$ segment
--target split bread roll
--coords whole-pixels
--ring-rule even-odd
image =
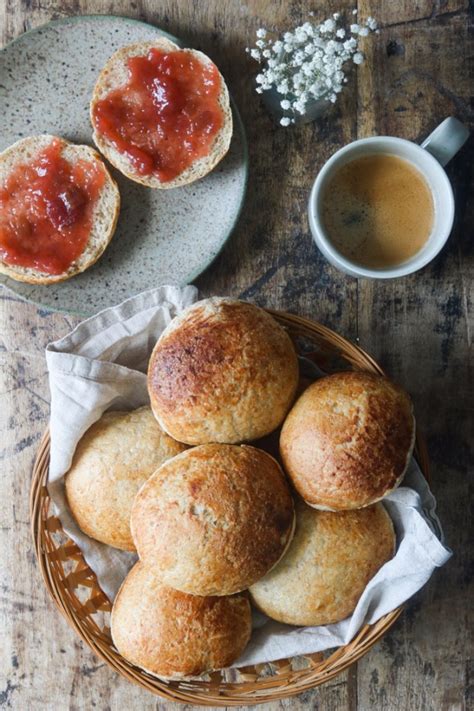
[[[298,492],[309,505],[325,510],[345,510],[363,507],[381,500],[399,485],[406,471],[413,449],[415,437],[415,424],[411,400],[403,390],[384,377],[364,372],[343,372],[322,378],[311,385],[296,402],[284,423],[280,438],[280,452],[284,467]]]
[[[131,519],[132,534],[140,560],[152,568],[163,584],[181,591],[198,595],[229,595],[244,590],[268,572],[282,557],[292,537],[294,528],[294,505],[284,474],[275,460],[263,451],[247,446],[209,444],[190,449],[163,464],[141,488],[133,504]]]
[[[167,38],[159,38],[152,42],[144,42],[123,47],[113,54],[102,70],[94,88],[90,109],[90,113],[93,130],[93,139],[100,151],[110,162],[116,168],[128,178],[149,187],[166,189],[178,187],[191,183],[207,175],[220,161],[226,154],[230,145],[233,129],[233,122],[228,90],[222,75],[218,72],[221,84],[218,103],[223,115],[223,123],[213,140],[208,154],[197,159],[174,179],[163,181],[156,174],[140,175],[127,155],[116,148],[111,140],[98,130],[95,114],[98,102],[106,98],[110,92],[126,84],[128,77],[127,61],[130,57],[144,56],[153,48],[167,52],[182,52],[191,56],[204,66],[215,66],[209,57],[197,50],[181,48]]]
[[[194,445],[212,442],[233,443],[255,440],[271,432],[281,424],[293,401],[299,377],[297,356],[291,340],[285,331],[268,313],[256,306],[242,301],[213,297],[196,303],[176,317],[161,335],[150,358],[148,373],[148,387],[152,409],[162,428],[177,440]]]
[[[383,505],[379,504],[354,511],[334,512],[318,511],[308,506],[300,499],[296,503],[296,531],[287,553],[280,563],[268,574],[250,588],[251,599],[258,608],[271,618],[283,623],[301,626],[327,625],[343,620],[353,612],[368,582],[387,561],[394,556],[396,541],[392,522]]]
[[[138,491],[153,472],[167,460],[186,449],[185,445],[175,441],[163,432],[156,421],[149,407],[146,406],[130,412],[107,412],[89,428],[77,445],[71,467],[65,478],[66,495],[71,510],[80,528],[89,536],[104,543],[123,550],[135,550],[130,531],[130,517],[133,501]]]
[[[186,594],[163,586],[152,570],[139,562],[130,571],[120,589],[114,603],[111,618],[111,630],[113,641],[120,654],[130,662],[159,677],[173,679],[196,675],[229,666],[241,655],[250,638],[251,632],[251,614],[249,600],[243,595],[228,597],[202,597]]]
[[[53,140],[60,141],[63,147],[60,156],[73,165],[80,160],[99,163],[104,172],[105,180],[98,199],[93,208],[91,232],[85,248],[81,254],[62,274],[51,274],[32,268],[8,263],[0,257],[0,272],[15,280],[36,284],[49,284],[66,280],[87,269],[97,261],[106,249],[114,234],[120,210],[120,196],[117,185],[106,168],[99,154],[89,146],[70,143],[63,139],[50,135],[39,135],[21,139],[0,154],[0,187],[5,181],[11,172],[18,167],[35,159]]]

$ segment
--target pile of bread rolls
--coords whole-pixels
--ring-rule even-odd
[[[112,637],[118,651],[132,663],[164,679],[192,676],[231,665],[242,653],[251,635],[251,603],[270,617],[287,624],[310,626],[334,623],[350,615],[370,578],[394,555],[396,541],[391,520],[380,501],[400,483],[412,453],[415,428],[411,402],[405,392],[385,378],[363,372],[344,372],[321,378],[306,388],[294,403],[299,381],[298,358],[288,333],[265,311],[248,303],[222,298],[211,298],[194,304],[171,322],[157,342],[149,361],[148,386],[151,406],[128,412],[108,412],[86,432],[78,446],[65,484],[69,505],[81,529],[93,538],[115,547],[138,552],[139,561],[127,576],[115,600],[112,615]],[[281,427],[279,454],[281,464],[263,448],[261,439]]]

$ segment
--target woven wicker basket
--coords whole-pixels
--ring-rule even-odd
[[[50,511],[50,501],[46,487],[48,474],[50,443],[47,432],[42,439],[33,472],[30,505],[33,538],[40,569],[49,592],[57,606],[78,634],[102,660],[125,678],[166,699],[191,704],[218,706],[250,705],[289,697],[326,682],[346,669],[369,650],[385,633],[400,615],[402,607],[381,618],[375,625],[365,625],[350,644],[325,654],[319,653],[293,659],[283,659],[273,663],[211,673],[206,680],[163,681],[130,664],[115,649],[110,636],[109,619],[111,604],[99,586],[95,575],[85,561],[79,548],[63,533],[60,521]],[[269,311],[287,329],[299,353],[312,360],[327,373],[353,368],[382,374],[381,368],[362,350],[327,328],[311,321],[285,313]],[[415,455],[424,474],[428,476],[428,458],[424,443],[417,432]]]

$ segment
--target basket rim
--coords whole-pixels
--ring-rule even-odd
[[[45,528],[50,502],[47,484],[49,469],[50,436],[48,426],[41,439],[33,468],[29,500],[31,530],[35,553],[43,580],[53,601],[68,623],[96,655],[117,673],[141,687],[169,701],[212,707],[255,705],[290,697],[301,693],[330,680],[348,668],[369,651],[391,627],[402,613],[403,605],[385,615],[372,625],[365,624],[349,644],[335,648],[318,666],[300,671],[286,671],[287,679],[279,679],[280,673],[254,682],[254,688],[237,690],[239,686],[248,686],[248,681],[224,682],[219,684],[202,682],[203,690],[199,693],[181,688],[178,682],[167,682],[156,677],[152,677],[128,662],[114,651],[112,655],[109,650],[110,645],[86,632],[69,598],[74,592],[68,590],[55,574],[49,555]],[[361,359],[370,370],[386,375],[380,365],[359,346],[341,336],[331,329],[311,319],[272,309],[264,309],[282,324],[318,335]],[[416,458],[425,477],[430,481],[428,453],[424,439],[416,428]],[[272,663],[280,669],[290,665],[290,660],[282,659]],[[95,575],[82,558],[99,590],[99,586]],[[245,676],[249,667],[244,667],[240,673]],[[58,530],[62,530],[59,520],[52,516],[58,523]],[[307,657],[317,657],[322,655],[314,654]],[[67,537],[70,544],[76,545]]]

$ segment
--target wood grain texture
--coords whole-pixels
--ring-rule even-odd
[[[456,226],[448,245],[434,263],[416,275],[389,282],[358,281],[341,274],[324,261],[310,238],[305,206],[314,175],[332,152],[351,139],[383,132],[421,141],[446,115],[453,114],[474,128],[472,19],[467,2],[454,0],[359,1],[360,18],[373,14],[384,27],[364,45],[368,61],[359,68],[335,108],[318,123],[288,130],[274,126],[252,89],[251,77],[256,68],[243,52],[260,25],[283,30],[303,20],[316,5],[308,0],[155,0],[141,1],[67,0],[4,0],[0,5],[0,30],[3,43],[52,18],[85,13],[123,14],[150,21],[204,50],[220,65],[241,112],[248,134],[250,154],[250,183],[244,211],[235,233],[214,265],[196,282],[202,294],[228,294],[316,319],[358,342],[413,394],[419,424],[427,435],[433,466],[433,484],[447,538],[456,555],[409,604],[405,613],[385,639],[347,673],[323,687],[277,704],[265,704],[262,708],[349,710],[463,711],[474,707],[472,692],[472,533],[469,498],[472,488],[473,432],[472,308],[474,299],[473,182],[473,138],[448,167],[457,200]],[[40,581],[31,548],[28,515],[29,475],[38,442],[48,420],[49,396],[43,351],[46,343],[65,334],[77,321],[71,317],[42,310],[3,291],[0,300],[0,411],[2,475],[0,482],[0,614],[3,643],[0,647],[0,707],[17,709],[150,709],[172,708],[118,678],[84,648],[51,604]],[[345,1],[316,4],[321,17],[353,5]]]

